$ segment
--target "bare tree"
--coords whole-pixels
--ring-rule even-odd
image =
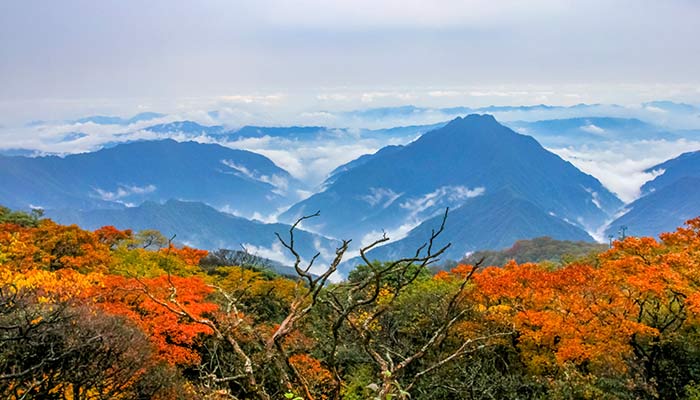
[[[343,380],[337,357],[337,349],[343,342],[359,338],[361,347],[380,371],[381,380],[376,386],[377,396],[382,399],[389,395],[405,396],[420,378],[448,363],[487,344],[492,337],[507,334],[501,333],[466,340],[454,349],[417,372],[405,388],[401,388],[398,378],[402,372],[435,349],[443,346],[455,324],[463,318],[466,311],[461,305],[467,285],[476,268],[464,277],[457,289],[447,300],[447,306],[438,325],[426,341],[410,354],[400,354],[380,342],[370,326],[393,306],[397,298],[431,265],[437,262],[451,244],[436,248],[436,240],[444,230],[448,213],[446,209],[439,228],[432,231],[429,239],[411,256],[380,265],[370,262],[367,252],[390,240],[386,234],[374,242],[360,249],[360,258],[370,272],[361,279],[328,286],[330,277],[336,273],[352,241],[344,239],[336,249],[334,257],[319,275],[310,272],[319,259],[319,252],[305,262],[295,246],[295,232],[303,221],[320,216],[319,212],[299,218],[290,228],[286,238],[277,233],[278,240],[294,257],[294,269],[300,282],[286,315],[269,336],[256,335],[266,363],[274,365],[279,383],[288,391],[300,388],[305,399],[312,400],[314,396],[305,379],[290,361],[290,357],[283,341],[299,327],[301,321],[322,303],[333,311],[331,325],[332,343],[328,358],[324,363],[331,368],[336,384],[334,398],[340,398]],[[143,283],[142,290],[150,299],[181,317],[210,328],[216,337],[228,345],[242,366],[231,374],[209,374],[207,378],[211,383],[238,382],[248,397],[271,399],[259,370],[268,366],[254,364],[250,350],[244,349],[237,336],[243,329],[252,330],[239,312],[240,293],[228,292],[219,287],[215,288],[225,300],[223,310],[225,317],[215,319],[199,318],[188,311],[187,306],[178,301],[176,288],[171,281],[169,298],[156,298]],[[378,302],[380,291],[391,277],[392,282],[388,301]],[[358,310],[371,310],[361,321],[352,317]],[[343,335],[349,329],[353,337]]]

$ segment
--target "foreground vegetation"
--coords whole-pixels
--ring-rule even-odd
[[[558,263],[508,263],[502,267],[463,265],[433,275],[428,272],[444,250],[433,248],[432,240],[408,258],[389,263],[364,262],[343,283],[328,282],[349,246],[345,241],[337,251],[336,260],[321,273],[295,254],[293,230],[279,238],[296,259],[296,279],[285,278],[249,265],[228,265],[227,258],[188,247],[178,247],[155,231],[134,232],[107,227],[91,232],[41,219],[39,212],[31,215],[0,209],[0,397],[15,399],[122,399],[141,398],[170,399],[295,399],[583,398],[700,398],[700,218],[659,239],[627,237],[600,254]],[[366,250],[387,240],[383,237]]]

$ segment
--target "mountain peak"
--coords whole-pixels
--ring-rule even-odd
[[[457,117],[448,123],[448,125],[461,126],[472,126],[479,125],[483,126],[492,125],[501,126],[495,118],[490,114],[470,114],[464,117]]]

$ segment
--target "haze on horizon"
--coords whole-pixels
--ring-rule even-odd
[[[74,0],[56,2],[29,0],[4,2],[0,11],[0,125],[12,126],[34,119],[72,118],[97,113],[129,115],[142,110],[172,112],[230,106],[245,110],[256,107],[282,119],[301,111],[338,110],[405,104],[429,106],[508,104],[636,103],[660,99],[700,103],[700,56],[696,41],[700,34],[700,3],[692,0],[651,1],[647,0],[594,1],[537,0],[529,1],[506,0],[496,3],[486,0],[322,1],[318,0],[202,1],[101,2]]]

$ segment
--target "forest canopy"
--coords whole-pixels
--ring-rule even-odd
[[[432,247],[432,237],[422,249],[404,259],[383,263],[366,260],[342,282],[330,282],[328,274],[309,274],[309,260],[296,259],[296,277],[284,277],[263,269],[226,261],[246,259],[177,245],[156,231],[134,232],[107,226],[94,231],[56,224],[37,213],[27,214],[0,208],[0,394],[3,398],[96,399],[152,398],[157,399],[300,399],[589,398],[698,398],[700,391],[700,217],[658,239],[630,237],[612,243],[610,248],[585,257],[562,258],[561,262],[488,264],[478,259],[435,274],[430,272],[444,250]],[[280,233],[280,240],[295,258],[294,231]],[[327,271],[334,272],[349,243],[343,241]]]

